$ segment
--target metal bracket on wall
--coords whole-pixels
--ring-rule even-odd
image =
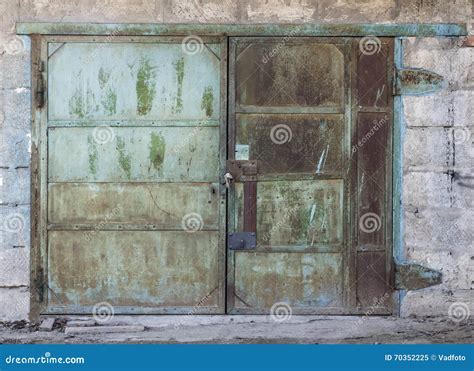
[[[435,92],[441,90],[444,86],[444,78],[440,75],[428,70],[412,68],[394,69],[394,88],[393,95],[421,95]]]
[[[395,285],[396,289],[415,290],[424,288],[440,284],[442,281],[442,273],[438,271],[428,268],[418,264],[395,264]]]

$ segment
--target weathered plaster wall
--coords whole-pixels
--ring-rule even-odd
[[[30,102],[29,43],[27,38],[19,39],[14,35],[14,25],[16,21],[115,22],[191,22],[232,23],[347,22],[466,22],[472,29],[474,3],[470,0],[249,0],[82,0],[2,0],[0,4],[0,197],[0,321],[27,318],[29,305],[29,252]],[[445,76],[449,83],[445,91],[426,97],[404,98],[406,129],[404,143],[404,159],[405,254],[407,258],[443,271],[445,280],[442,285],[427,289],[408,293],[402,301],[401,308],[402,315],[447,315],[449,305],[456,301],[472,305],[474,262],[473,240],[474,210],[474,107],[474,48],[461,47],[457,39],[410,38],[405,40],[404,65],[431,69]]]

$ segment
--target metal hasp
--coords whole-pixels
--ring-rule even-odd
[[[256,248],[256,233],[252,232],[234,232],[228,234],[228,243],[229,249],[234,250],[252,250]]]
[[[257,181],[257,161],[253,160],[227,160],[227,170],[232,176],[235,181]]]
[[[395,285],[396,289],[416,290],[440,284],[442,281],[442,273],[438,271],[416,264],[395,264]]]
[[[401,69],[396,69],[395,72],[394,95],[421,95],[435,92],[441,90],[443,87],[444,78],[440,75],[428,70],[411,68],[405,68]]]

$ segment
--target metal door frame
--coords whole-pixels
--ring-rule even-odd
[[[31,137],[31,204],[30,305],[30,319],[36,319],[45,307],[44,294],[45,290],[43,276],[46,268],[45,253],[45,244],[46,224],[45,213],[47,202],[44,177],[47,177],[46,129],[44,123],[46,119],[46,110],[37,107],[41,98],[35,94],[40,83],[40,77],[47,78],[47,64],[43,71],[39,70],[41,62],[45,63],[46,43],[49,37],[68,36],[74,35],[79,38],[87,35],[91,36],[92,41],[99,40],[100,35],[109,40],[122,36],[135,40],[144,36],[143,40],[148,40],[152,36],[185,36],[190,35],[221,36],[226,52],[221,59],[227,61],[227,39],[231,36],[277,36],[284,37],[288,35],[298,36],[341,37],[385,36],[394,38],[394,63],[396,68],[403,68],[402,38],[413,36],[419,37],[450,36],[456,37],[468,35],[466,24],[455,23],[421,24],[267,24],[132,24],[59,23],[18,22],[15,27],[18,35],[28,35],[31,39],[32,132]],[[402,190],[402,173],[403,115],[402,97],[398,95],[393,97],[393,154],[392,169],[393,189],[392,212],[393,248],[394,257],[401,262],[405,259],[403,245],[402,208],[401,204]],[[228,85],[226,81],[221,86],[221,130],[227,132],[227,93]],[[399,301],[404,294],[402,290],[398,295],[394,295],[394,300],[397,304],[395,310],[398,315]],[[222,79],[228,79],[227,67],[222,69]],[[226,158],[226,146],[221,146],[220,155]],[[226,260],[226,251],[219,260]],[[226,214],[220,218],[225,222]],[[221,236],[220,241],[224,240],[226,236]],[[225,99],[222,98],[225,91]]]

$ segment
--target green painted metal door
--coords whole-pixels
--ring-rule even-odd
[[[51,37],[42,43],[42,56],[47,74],[47,111],[42,139],[42,152],[47,160],[47,177],[42,177],[42,186],[47,199],[45,219],[47,234],[43,236],[46,292],[46,312],[61,313],[90,313],[98,303],[107,302],[119,313],[224,313],[225,211],[225,187],[218,181],[225,168],[225,101],[220,97],[225,91],[227,50],[222,38],[204,38],[204,43],[183,42],[183,38],[97,38]]]
[[[48,93],[44,109],[36,100],[32,158],[34,179],[33,247],[39,246],[38,263],[33,272],[36,299],[45,313],[90,313],[103,302],[111,305],[116,313],[239,313],[392,314],[391,202],[392,39],[323,38],[230,38],[229,54],[225,38],[167,37],[45,37],[34,39],[33,48],[40,58],[35,63]],[[246,250],[235,249],[229,232],[256,238],[256,247]],[[33,88],[43,85],[35,79]]]
[[[229,149],[229,170],[234,180],[230,194],[229,233],[244,232],[256,234],[256,248],[229,250],[227,305],[229,313],[271,313],[280,318],[292,313],[350,314],[354,313],[387,314],[392,312],[390,203],[391,197],[390,162],[391,101],[392,41],[388,39],[361,40],[354,38],[231,38],[230,46]]]

